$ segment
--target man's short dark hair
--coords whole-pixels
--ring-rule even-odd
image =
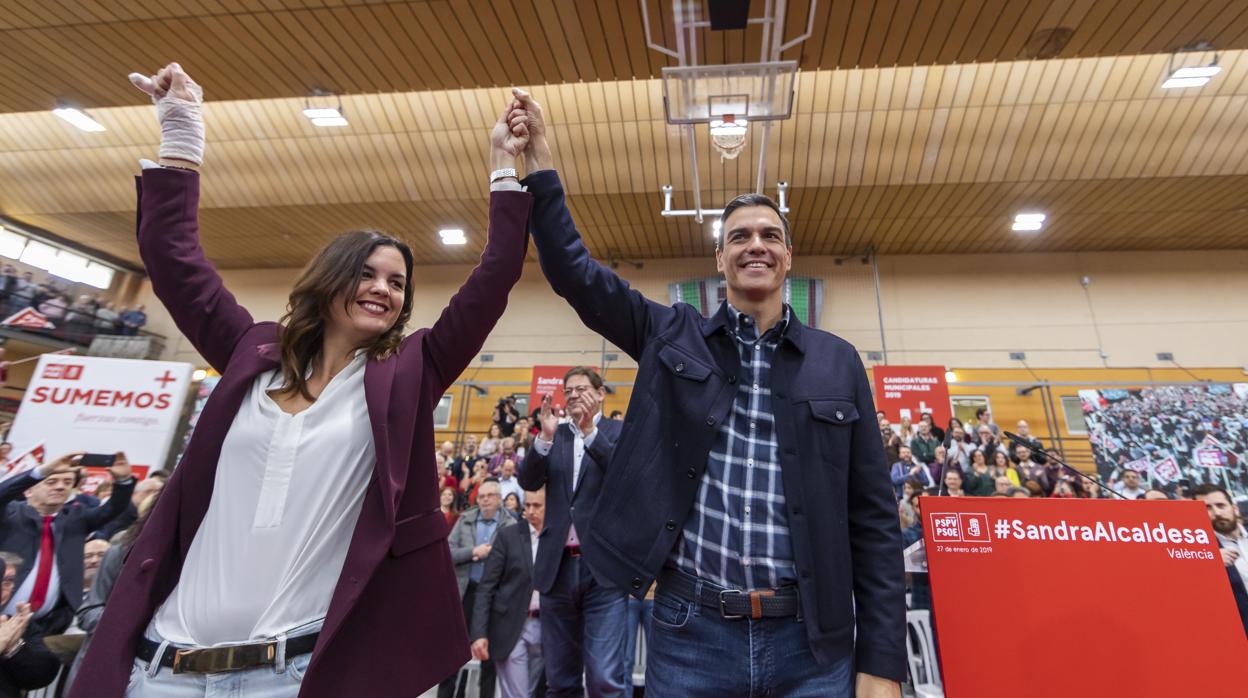
[[[158,479],[162,480],[167,481],[171,476],[169,472],[163,469],[151,472],[147,477],[147,479]]]
[[[1124,474],[1129,472],[1138,475],[1140,474],[1139,471],[1133,468],[1124,468],[1123,467],[1122,472]]]
[[[564,386],[573,376],[582,376],[587,378],[594,389],[602,389],[604,386],[604,382],[601,376],[595,369],[585,366],[576,366],[569,370],[564,377]]]
[[[1217,492],[1222,494],[1226,498],[1227,502],[1233,506],[1235,505],[1234,500],[1226,489],[1220,486],[1212,484],[1201,484],[1189,490],[1189,496],[1194,499]]]
[[[987,408],[981,407],[976,410],[975,415],[977,419],[983,415],[988,412]]]
[[[500,479],[494,476],[490,476],[483,479],[481,483],[482,486],[486,484],[493,483],[497,485],[500,484]]]
[[[768,196],[757,193],[746,193],[738,196],[726,205],[720,217],[721,231],[720,237],[716,241],[717,248],[722,246],[722,241],[728,231],[722,229],[729,217],[736,209],[757,206],[765,206],[774,211],[781,221],[785,236],[785,242],[787,246],[792,247],[792,240],[789,221],[785,215],[781,212],[778,204]]]
[[[906,479],[904,483],[911,486],[912,491],[917,492],[923,490],[923,485],[921,481],[915,477],[911,476]]]

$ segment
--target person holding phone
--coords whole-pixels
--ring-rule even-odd
[[[69,626],[83,599],[84,546],[89,533],[121,515],[125,510],[136,482],[125,454],[116,454],[108,470],[114,482],[114,496],[101,507],[66,507],[82,468],[83,453],[71,453],[0,482],[0,504],[4,507],[0,521],[0,549],[18,554],[25,562],[18,572],[13,593],[3,608],[3,615],[13,616],[20,604],[29,604],[33,621],[40,623],[49,635],[59,633]]]
[[[470,655],[435,477],[433,413],[445,391],[474,357],[505,308],[508,294],[522,273],[531,196],[520,190],[513,167],[528,138],[522,112],[506,104],[488,139],[490,198],[488,238],[480,262],[432,327],[403,336],[413,305],[411,249],[399,239],[369,229],[343,233],[318,251],[295,283],[282,322],[257,322],[224,286],[199,242],[199,172],[205,149],[202,90],[175,62],[150,77],[132,73],[131,81],[154,100],[161,131],[160,164],[146,163],[138,182],[138,246],[154,291],[198,352],[222,376],[200,417],[192,439],[115,584],[124,591],[109,600],[70,697],[203,695],[207,687],[234,695],[333,697],[417,694],[459,668]]]

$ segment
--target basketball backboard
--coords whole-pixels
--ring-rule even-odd
[[[791,115],[797,66],[795,61],[776,61],[764,63],[664,67],[662,73],[666,119],[670,124],[689,124],[708,123],[729,116],[754,122],[787,119]]]

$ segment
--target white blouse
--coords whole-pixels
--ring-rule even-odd
[[[331,380],[314,404],[295,415],[285,414],[267,392],[281,386],[280,370],[269,371],[257,377],[239,410],[224,441],[218,463],[211,502],[189,550],[178,585],[153,618],[152,629],[161,640],[201,647],[261,640],[324,619],[342,568],[376,459],[364,388],[366,356],[362,351]]]

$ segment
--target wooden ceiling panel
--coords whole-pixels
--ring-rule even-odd
[[[138,104],[142,100],[123,79],[131,70],[152,71],[175,57],[221,100],[303,97],[315,88],[350,94],[655,78],[673,59],[646,48],[639,1],[629,0],[430,0],[405,2],[396,0],[175,2],[151,0],[99,3],[0,0],[0,112],[43,111],[62,98],[91,109]],[[1001,62],[1026,58],[1038,32],[1061,27],[1071,31],[1069,42],[1056,55],[1062,58],[1170,52],[1203,39],[1221,50],[1248,48],[1248,7],[1236,0],[1148,0],[1029,0],[914,3],[895,0],[860,0],[852,2],[818,2],[812,37],[784,54],[807,70]],[[761,55],[761,27],[747,31],[703,32],[697,46],[702,63],[753,62]],[[675,47],[670,0],[647,0],[655,42]],[[788,2],[786,40],[805,31],[810,2]],[[703,17],[705,4],[690,5]]]

